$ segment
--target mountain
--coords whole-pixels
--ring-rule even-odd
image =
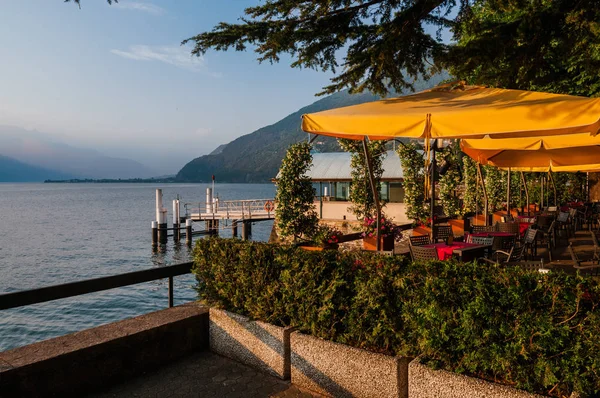
[[[27,164],[6,156],[0,155],[0,182],[42,182],[47,179],[66,179],[73,178],[73,176],[65,173],[34,166]]]
[[[176,180],[182,182],[209,182],[213,174],[219,182],[251,183],[267,182],[275,177],[287,149],[291,144],[308,139],[307,134],[301,130],[301,116],[306,113],[310,113],[377,100],[381,98],[370,93],[349,94],[347,90],[323,98],[291,114],[274,124],[240,137],[225,145],[220,146],[210,154],[199,157],[186,164],[176,176]],[[335,139],[327,137],[320,137],[313,143],[315,148],[322,152],[341,151]],[[414,85],[417,92],[434,86],[448,78],[448,74],[442,74],[425,81],[419,81]],[[397,96],[394,92],[390,96]]]
[[[0,155],[9,156],[14,159],[24,163],[46,169],[54,170],[76,178],[147,178],[159,174],[138,162],[128,159],[105,156],[94,150],[76,147],[51,139],[46,135],[36,131],[31,131],[11,126],[0,126]]]

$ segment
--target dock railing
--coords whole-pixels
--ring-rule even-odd
[[[219,216],[229,219],[250,219],[254,216],[274,218],[274,199],[251,199],[249,200],[234,200],[224,201],[216,200],[212,205],[200,202],[188,203],[184,203],[184,208],[186,213],[186,217],[191,217],[197,215],[204,218],[209,218],[213,215],[219,214]]]
[[[178,264],[109,276],[45,287],[34,289],[15,292],[0,294],[0,310],[20,307],[40,303],[96,292],[168,278],[168,303],[169,307],[173,307],[173,277],[190,273],[194,262],[187,262]]]

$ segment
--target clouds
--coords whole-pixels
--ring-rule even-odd
[[[161,15],[165,13],[164,9],[160,7],[150,3],[136,2],[135,1],[131,2],[124,2],[114,3],[113,6],[120,9],[132,10],[144,12],[154,15]]]
[[[110,50],[111,53],[119,56],[125,58],[138,61],[157,61],[178,67],[179,68],[194,72],[198,72],[205,69],[205,63],[202,57],[192,56],[188,48],[181,46],[159,46],[137,45],[133,45],[126,51],[115,49]]]

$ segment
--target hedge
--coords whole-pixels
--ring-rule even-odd
[[[314,336],[381,353],[414,357],[418,356],[430,366],[506,384],[531,392],[559,396],[569,395],[572,391],[600,397],[600,319],[597,309],[600,299],[600,288],[594,280],[558,272],[543,274],[514,267],[503,268],[488,264],[445,262],[414,263],[401,256],[389,257],[363,252],[308,252],[298,248],[228,239],[211,238],[198,241],[195,248],[195,268],[199,297],[208,304],[281,326],[293,326]]]

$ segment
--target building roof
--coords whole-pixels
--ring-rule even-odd
[[[347,152],[331,152],[329,153],[313,153],[313,165],[307,174],[312,180],[319,181],[351,181],[351,154]],[[386,154],[383,161],[383,173],[382,180],[402,180],[403,176],[401,164],[398,154],[394,151],[389,150]]]

